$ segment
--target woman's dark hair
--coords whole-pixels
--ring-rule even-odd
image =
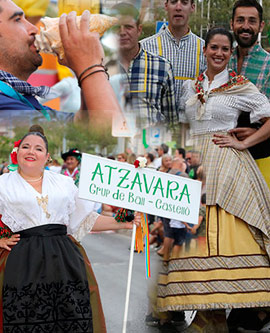
[[[175,149],[179,152],[178,153],[182,155],[185,160],[186,154],[186,152],[184,148],[177,148]]]
[[[147,156],[150,160],[152,163],[154,160],[154,155],[150,153],[148,153]]]
[[[206,193],[203,193],[201,196],[201,202],[202,204],[206,204]]]
[[[218,34],[222,35],[227,36],[228,40],[229,38],[231,49],[233,46],[233,37],[231,33],[229,31],[222,27],[212,27],[207,33],[205,40],[205,48],[207,48],[207,46],[213,37]]]
[[[42,127],[39,125],[32,125],[29,129],[28,133],[23,136],[19,145],[20,148],[20,146],[24,140],[24,139],[30,135],[35,135],[41,137],[45,144],[46,150],[47,153],[48,151],[48,142],[46,136],[44,135],[44,131]]]

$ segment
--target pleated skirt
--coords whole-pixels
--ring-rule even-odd
[[[177,310],[219,309],[256,307],[270,307],[270,301],[270,195],[270,191],[257,165],[248,151],[239,151],[229,148],[220,148],[212,143],[213,133],[195,138],[196,148],[202,155],[202,163],[206,178],[206,201],[207,205],[206,224],[206,234],[204,239],[193,239],[188,246],[184,246],[177,257],[171,257],[168,264],[160,275],[158,286],[158,311]]]
[[[0,255],[0,306],[0,332],[8,333],[13,332],[88,332],[101,333],[106,332],[105,322],[99,294],[98,286],[89,261],[84,250],[76,240],[67,234],[66,226],[57,224],[51,224],[20,231],[21,239],[11,251],[1,250]]]
[[[193,238],[188,249],[184,247],[179,257],[171,257],[168,266],[159,276],[158,291],[158,311],[166,311],[220,309],[256,307],[270,307],[270,264],[268,255],[255,240],[246,223],[217,206],[207,206],[206,231],[205,240]]]

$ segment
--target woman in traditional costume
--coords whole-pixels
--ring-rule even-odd
[[[94,202],[78,199],[78,190],[71,178],[43,169],[49,156],[47,139],[41,132],[30,132],[24,136],[18,144],[17,156],[18,164],[18,170],[0,176],[0,208],[3,223],[10,228],[12,232],[20,234],[20,240],[11,250],[1,249],[1,271],[0,275],[1,287],[1,293],[0,332],[92,332],[99,333],[106,332],[106,328],[97,284],[91,266],[83,249],[78,242],[83,236],[91,230],[101,231],[111,229],[132,228],[132,223],[117,223],[114,218],[101,216],[93,211]]]
[[[270,193],[266,183],[252,157],[246,148],[266,139],[270,134],[270,105],[268,101],[248,79],[226,68],[231,55],[233,42],[231,34],[223,28],[213,28],[207,34],[204,51],[208,66],[207,70],[194,81],[185,81],[181,102],[184,112],[182,117],[189,122],[192,133],[194,135],[195,149],[201,151],[203,168],[206,175],[206,195],[207,205],[205,246],[197,248],[181,253],[180,257],[171,257],[167,271],[161,274],[159,283],[158,306],[160,311],[198,310],[193,323],[185,332],[227,332],[225,309],[270,307]],[[238,117],[241,111],[250,112],[251,122],[263,121],[263,125],[256,133],[242,141],[229,134],[229,130],[236,127]],[[216,311],[201,311],[210,309]]]

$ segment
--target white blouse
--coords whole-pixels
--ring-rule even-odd
[[[192,134],[204,134],[208,132],[228,131],[229,130],[236,127],[238,118],[241,112],[242,111],[250,113],[250,117],[251,123],[257,122],[264,117],[270,117],[270,105],[268,100],[265,95],[259,93],[255,86],[249,83],[251,87],[248,94],[243,88],[242,92],[228,94],[224,93],[219,93],[211,94],[211,90],[219,87],[229,81],[229,74],[226,68],[224,71],[216,75],[210,85],[206,74],[203,83],[203,87],[205,94],[206,103],[204,105],[205,110],[203,115],[199,118],[198,112],[201,102],[195,97],[196,93],[194,86],[194,81],[190,80],[186,81],[183,85],[182,94],[180,101],[180,108],[182,112],[180,116],[180,122],[189,122]],[[195,102],[186,104],[192,97],[195,98]]]
[[[99,215],[94,210],[95,203],[90,201],[78,198],[78,189],[74,184],[72,178],[46,170],[45,169],[42,184],[42,194],[36,191],[28,182],[23,179],[17,171],[4,174],[0,177],[0,214],[2,214],[2,221],[14,232],[30,228],[47,224],[62,224],[67,226],[68,233],[73,235],[77,240],[81,240],[84,235],[90,231]]]

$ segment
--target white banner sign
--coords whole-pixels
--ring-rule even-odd
[[[144,168],[135,168],[133,165],[83,153],[82,158],[79,188],[79,197],[85,199],[142,212],[163,217],[170,218],[190,223],[197,224],[198,220],[201,191],[201,182],[187,178],[173,175],[150,169]]]

